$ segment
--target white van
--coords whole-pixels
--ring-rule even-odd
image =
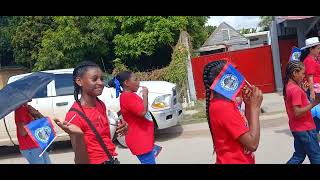
[[[63,121],[67,112],[74,102],[74,95],[73,97],[74,90],[72,77],[73,69],[62,69],[58,70],[42,71],[55,74],[55,79],[44,88],[38,91],[35,96],[29,104],[41,112],[45,116],[52,118],[55,117]],[[163,129],[177,125],[182,116],[182,107],[178,100],[176,86],[175,84],[163,81],[141,81],[139,85],[148,87],[149,93],[148,97],[149,103],[149,111],[151,112],[155,125],[156,129]],[[106,86],[103,91],[103,93],[99,97],[106,105],[108,112],[107,112],[109,119],[111,137],[114,138],[116,124],[118,118],[116,113],[120,110],[119,98],[116,98],[116,93],[114,88],[107,87],[107,82],[111,76],[107,74],[106,82]],[[14,119],[14,112],[10,112],[0,123],[0,146],[19,144],[16,137],[16,127]],[[69,136],[53,122],[58,137],[56,141],[68,140]],[[10,77],[8,81],[8,84],[13,82],[31,73],[23,74]],[[125,144],[124,137],[117,138],[117,139],[121,145],[126,146]]]

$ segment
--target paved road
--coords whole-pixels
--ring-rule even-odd
[[[171,128],[157,132],[156,139],[156,143],[163,146],[163,150],[158,157],[157,162],[161,164],[209,164],[215,162],[215,156],[212,156],[212,145],[210,134],[207,127],[207,123],[199,123],[197,124],[193,124]],[[288,131],[287,119],[283,118],[270,120],[262,120],[261,126],[262,126],[260,145],[256,153],[256,164],[284,164],[291,156],[293,152],[293,139],[289,130]],[[54,164],[73,164],[73,153],[69,142],[55,145],[55,149],[50,154],[51,159]],[[21,156],[17,150],[12,148],[6,148],[2,147],[0,150],[0,164],[23,164],[28,163]],[[135,156],[131,155],[128,149],[125,149],[118,147],[119,158],[122,164],[135,164],[139,163]],[[309,163],[307,158],[304,163]]]

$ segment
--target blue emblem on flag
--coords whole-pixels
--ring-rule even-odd
[[[45,150],[52,142],[55,138],[56,137],[56,133],[54,129],[53,125],[51,121],[48,117],[44,117],[39,119],[31,121],[28,125],[25,126],[25,128],[32,140],[43,150]]]
[[[291,53],[289,61],[299,61],[300,59],[301,54],[301,50],[299,48],[295,47],[293,47]]]
[[[244,84],[245,82],[245,80],[241,73],[236,70],[230,63],[227,63],[211,85],[211,89],[229,99],[234,101],[236,96]]]

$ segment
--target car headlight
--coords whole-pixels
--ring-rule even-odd
[[[152,105],[152,108],[157,109],[165,108],[170,107],[171,101],[171,95],[169,94],[166,95],[158,96],[154,101]]]

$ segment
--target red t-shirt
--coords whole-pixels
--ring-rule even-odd
[[[15,122],[16,124],[20,122],[24,123],[25,125],[31,122],[33,118],[32,117],[29,113],[27,106],[22,105],[22,106],[15,110]],[[19,149],[21,150],[25,150],[30,149],[37,148],[39,147],[31,138],[28,134],[26,136],[22,136],[19,131],[17,126],[17,137],[19,144]]]
[[[144,109],[143,100],[137,94],[128,92],[123,92],[120,96],[120,101],[121,113],[124,119],[128,124],[128,132],[126,135],[126,143],[133,155],[141,155],[149,152],[152,150],[154,143],[154,125],[152,119],[151,121],[140,115]]]
[[[240,112],[235,102],[228,101],[223,99],[212,99],[210,103],[209,116],[210,114],[210,126],[211,126],[216,154],[216,164],[254,164],[255,162],[254,154],[241,144],[238,138],[245,133],[249,131],[248,124],[244,116]]]
[[[88,153],[90,164],[100,164],[109,159],[105,152],[102,148],[97,139],[96,136],[87,123],[77,112],[73,111],[69,111],[66,116],[65,121],[69,122],[76,113],[76,115],[70,123],[79,127],[84,133],[84,140],[86,145],[86,149]],[[116,148],[111,139],[110,133],[109,122],[106,113],[106,108],[104,103],[100,101],[96,101],[96,107],[88,107],[84,106],[82,107],[86,115],[95,127],[98,132],[101,136],[104,142],[112,156],[116,156],[115,148]],[[75,103],[71,107],[79,110],[83,112],[77,102],[73,102]]]
[[[294,106],[306,107],[309,103],[306,93],[298,85],[291,82],[289,82],[286,87],[286,97],[285,102],[286,110],[288,115],[289,121],[290,130],[295,132],[312,130],[316,128],[314,121],[312,117],[311,111],[309,111],[302,116],[298,118],[294,115],[293,105]]]
[[[313,75],[313,79],[314,83],[320,83],[320,65],[312,56],[308,55],[303,62],[305,66],[306,75]]]

